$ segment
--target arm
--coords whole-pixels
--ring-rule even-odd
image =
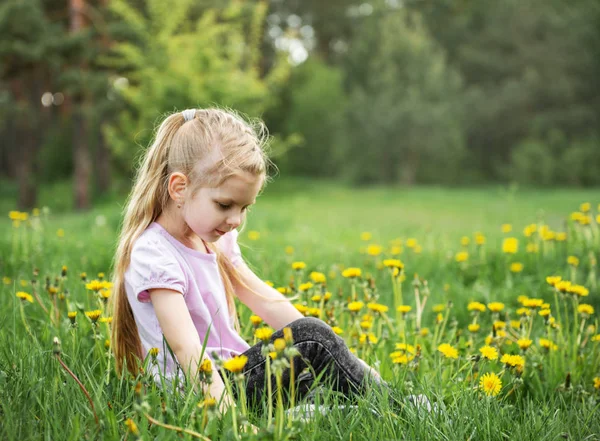
[[[165,338],[175,354],[186,375],[192,382],[195,389],[199,386],[196,382],[202,349],[202,343],[190,315],[182,294],[176,291],[167,289],[151,289],[149,292],[154,309]],[[232,403],[232,399],[225,391],[224,384],[213,363],[212,382],[209,387],[202,385],[202,394],[209,394],[218,401],[222,398],[220,411],[224,412]],[[205,352],[203,359],[208,358]]]
[[[241,279],[247,286],[234,285],[237,297],[256,314],[262,318],[266,323],[275,329],[280,329],[303,316],[283,295],[260,279],[243,261],[236,268]]]

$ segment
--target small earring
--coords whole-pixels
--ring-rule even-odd
[[[181,204],[178,203],[177,206],[177,208],[181,208]]]

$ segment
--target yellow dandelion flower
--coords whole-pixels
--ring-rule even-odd
[[[403,314],[405,314],[411,311],[412,307],[409,305],[400,305],[396,308],[397,310],[397,311]]]
[[[516,254],[518,251],[518,247],[519,243],[518,239],[513,237],[508,237],[510,238],[505,238],[503,241],[502,249],[504,253],[509,254]]]
[[[397,351],[412,353],[412,354],[416,353],[416,348],[412,345],[405,343],[396,343],[395,347]]]
[[[260,239],[260,232],[252,230],[248,232],[248,239],[254,241]]]
[[[56,233],[58,237],[63,238],[65,234],[64,229],[60,228],[61,229],[58,229]]]
[[[306,263],[302,261],[297,261],[292,263],[292,269],[295,270],[301,270],[306,268]]]
[[[475,333],[479,331],[480,329],[480,325],[476,323],[472,323],[468,325],[468,330],[473,333]]]
[[[563,232],[557,232],[556,235],[556,241],[558,241],[562,242],[566,241],[567,237],[567,233]]]
[[[596,342],[600,342],[600,334],[595,334],[597,335],[592,336],[591,341]]]
[[[525,351],[526,350],[532,345],[532,340],[525,338],[521,338],[517,340],[517,344],[521,350]]]
[[[223,368],[233,373],[241,373],[248,360],[248,358],[244,355],[239,355],[241,356],[236,356],[228,360],[223,363]]]
[[[29,294],[25,292],[17,292],[15,296],[25,302],[26,301],[32,303],[33,303],[33,297]]]
[[[505,305],[503,303],[499,302],[492,302],[487,305],[488,309],[492,312],[499,312],[503,310]]]
[[[521,327],[521,321],[519,320],[511,320],[510,323],[511,328],[516,329],[520,329]]]
[[[486,309],[485,305],[479,302],[473,301],[474,302],[470,302],[467,307],[468,311],[473,311],[484,312]]]
[[[368,343],[371,344],[377,344],[378,340],[378,338],[373,333],[369,333],[367,334],[360,334],[359,339],[359,343],[362,344]]]
[[[446,304],[437,304],[432,307],[432,311],[435,313],[443,312],[446,308]]]
[[[382,248],[380,245],[374,244],[369,244],[367,248],[367,254],[371,255],[372,256],[377,256],[382,253]]]
[[[277,288],[276,288],[279,293],[286,295],[291,293],[291,289],[288,287],[279,287]]]
[[[346,269],[342,272],[342,276],[346,278],[354,278],[359,277],[363,274],[362,273],[361,269],[352,267]]]
[[[447,343],[443,343],[438,346],[437,349],[440,352],[445,356],[443,357],[457,359],[458,357],[458,352],[456,348]]]
[[[594,388],[600,390],[600,377],[596,377],[593,379],[594,387]]]
[[[493,324],[494,328],[497,330],[501,329],[505,329],[506,327],[506,322],[497,320]]]
[[[101,281],[97,280],[93,280],[91,281],[85,285],[87,290],[93,291],[97,292],[104,288],[104,284]]]
[[[273,345],[276,351],[278,352],[282,352],[287,347],[287,343],[285,339],[283,338],[277,338],[273,343]]]
[[[543,299],[528,298],[527,300],[526,300],[522,303],[524,307],[529,308],[538,308],[543,307],[544,303]]]
[[[204,358],[200,364],[199,371],[205,374],[213,373],[212,372],[212,363],[210,359],[208,358]]]
[[[337,326],[333,326],[332,329],[336,335],[342,335],[344,331],[343,330],[343,329]]]
[[[498,359],[498,353],[497,349],[491,346],[487,345],[483,346],[479,350],[483,357],[490,360],[494,360]]]
[[[272,329],[268,327],[263,327],[256,329],[254,333],[255,337],[264,342],[267,342],[271,337],[273,333]]]
[[[540,338],[539,341],[539,345],[543,348],[547,349],[548,350],[556,350],[559,348],[558,347],[555,343],[548,339],[542,338]]]
[[[401,260],[397,259],[384,259],[382,264],[386,267],[391,268],[396,268],[403,269],[404,265]]]
[[[390,254],[395,256],[401,254],[402,254],[403,250],[401,246],[399,246],[395,245],[390,248]]]
[[[502,223],[501,230],[504,233],[508,233],[512,231],[512,225],[507,223],[503,224]]]
[[[284,250],[286,254],[290,255],[294,253],[294,248],[291,246],[286,246]]]
[[[360,239],[363,241],[367,241],[371,240],[372,236],[372,233],[368,232],[362,232],[360,236]]]
[[[316,317],[320,317],[321,313],[321,308],[309,307],[306,314],[308,316]]]
[[[309,282],[307,282],[299,285],[299,290],[302,292],[308,291],[309,290],[314,286],[313,283]]]
[[[326,281],[326,277],[324,273],[312,271],[309,276],[311,280],[315,283],[325,283]]]
[[[484,235],[480,233],[476,233],[475,236],[475,243],[480,246],[485,244],[486,240],[485,236]]]
[[[102,317],[98,320],[102,323],[112,324],[113,317]]]
[[[158,356],[159,352],[159,348],[155,347],[151,347],[149,351],[149,355],[154,358],[156,358]]]
[[[526,247],[526,252],[531,254],[535,254],[539,253],[539,248],[538,244],[533,243],[529,243]]]
[[[592,305],[586,304],[580,304],[578,307],[578,312],[583,315],[586,316],[590,316],[594,314],[594,309]]]
[[[462,246],[468,246],[470,242],[470,238],[467,236],[463,236],[460,241]]]
[[[525,359],[521,356],[520,355],[516,355],[504,354],[501,359],[501,363],[503,363],[508,367],[523,367],[525,363]]]
[[[497,396],[501,390],[502,386],[502,382],[500,378],[494,373],[487,373],[481,376],[479,384],[480,388],[486,395],[491,396]]]
[[[456,262],[460,262],[459,263],[467,261],[469,257],[469,253],[465,251],[461,251],[456,254],[455,257]]]
[[[384,313],[388,312],[389,308],[388,306],[382,304],[374,303],[368,303],[367,305],[368,309],[372,310],[372,311],[380,313]]]
[[[102,311],[98,309],[96,310],[86,311],[85,314],[92,322],[92,323],[96,323],[100,317]]]
[[[12,283],[12,279],[9,277],[4,276],[3,279],[3,283],[6,285],[10,285]]]
[[[262,322],[262,318],[256,315],[251,315],[250,318],[250,320],[253,326],[257,326],[261,324]]]
[[[138,436],[139,434],[139,430],[135,422],[130,418],[129,418],[125,421],[125,425],[128,427],[129,433],[130,431],[133,435]]]
[[[300,313],[304,314],[308,311],[308,307],[302,304],[298,303],[297,303],[293,305]]]
[[[361,301],[353,301],[355,302],[350,302],[348,305],[348,309],[352,312],[357,312],[361,310],[364,306],[364,303]]]
[[[405,365],[407,364],[414,359],[414,356],[407,355],[406,353],[400,352],[393,352],[389,355],[392,359],[392,363],[397,364]]]
[[[580,297],[585,297],[589,295],[589,291],[588,289],[581,285],[577,285],[571,284],[569,281],[569,285],[565,287],[565,290],[560,289],[561,292],[565,292],[565,291],[569,293],[574,294]]]
[[[577,267],[579,264],[579,258],[575,256],[571,255],[567,257],[567,264],[572,265],[570,266]]]
[[[513,262],[510,266],[510,271],[514,273],[518,273],[523,271],[524,266],[523,263],[517,262]]]
[[[559,283],[562,279],[562,277],[560,276],[547,276],[546,278],[546,282],[551,286],[555,287],[557,283]]]
[[[580,204],[580,211],[584,213],[586,213],[590,211],[591,209],[591,205],[589,202],[585,202]]]

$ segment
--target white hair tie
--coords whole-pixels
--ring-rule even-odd
[[[196,109],[188,109],[181,112],[185,120],[185,122],[191,121],[195,117]]]

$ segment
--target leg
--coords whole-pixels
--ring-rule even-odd
[[[351,353],[342,338],[336,335],[327,324],[317,318],[302,318],[291,323],[287,326],[291,329],[295,346],[301,355],[293,358],[296,389],[299,399],[305,397],[310,390],[316,378],[320,378],[330,384],[332,389],[348,397],[355,392],[360,392],[366,384],[366,378],[373,378],[369,372],[370,368]],[[244,353],[249,359],[244,371],[247,383],[247,396],[251,402],[259,403],[266,389],[265,371],[267,362],[261,353],[261,344],[257,344]],[[290,383],[290,369],[283,372],[283,383],[287,389]],[[273,334],[272,340],[283,337],[283,331],[279,330]]]

